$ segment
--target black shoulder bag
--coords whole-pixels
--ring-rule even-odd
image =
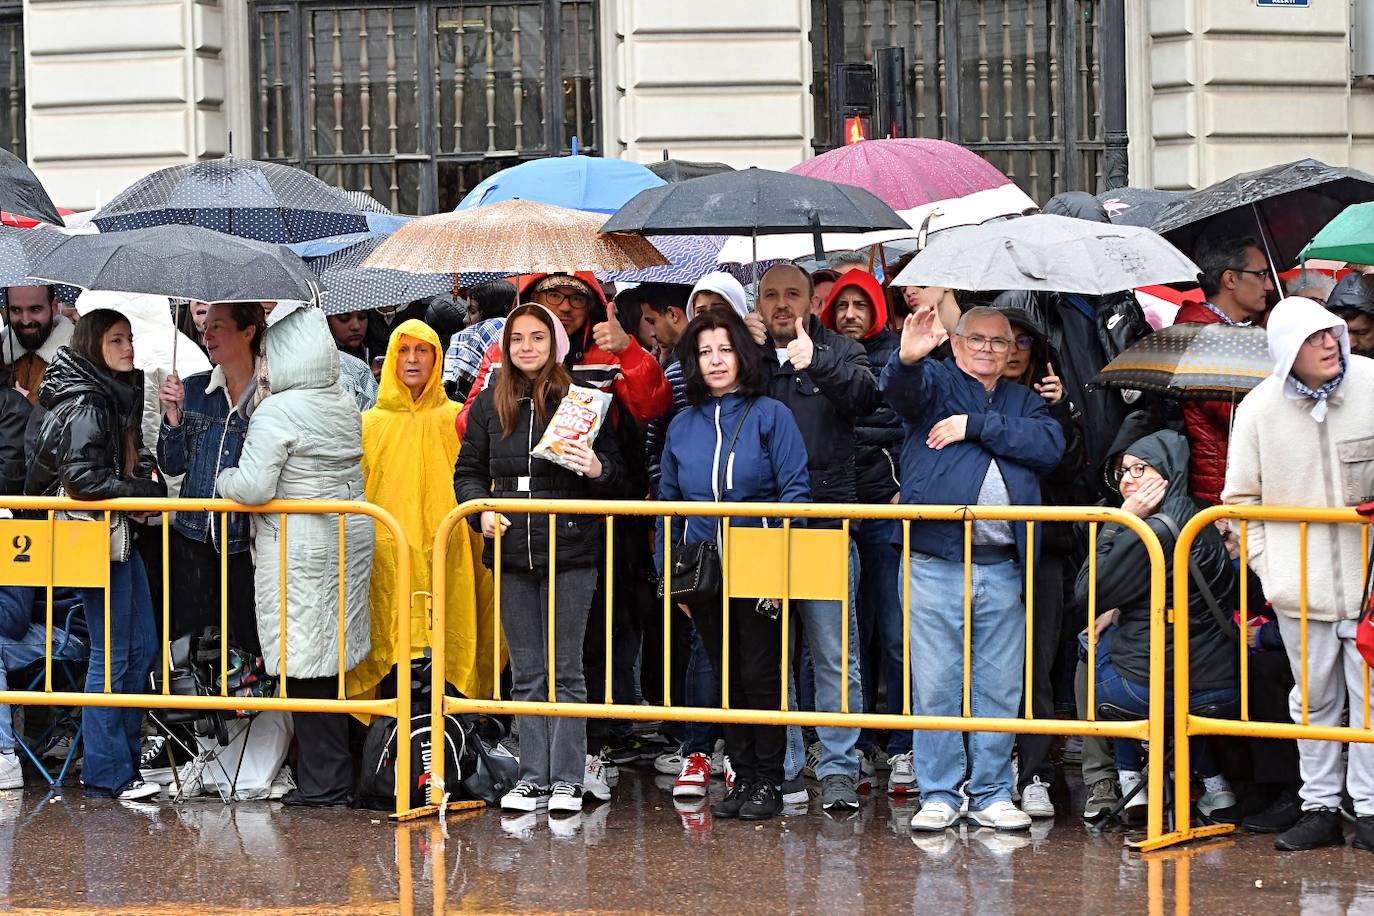
[[[1204,576],[1197,562],[1189,551],[1189,569],[1190,577],[1199,593],[1208,607],[1221,632],[1231,639],[1239,639],[1239,629],[1226,611],[1222,609],[1218,600]],[[1180,527],[1172,517],[1164,513],[1155,513],[1154,517],[1162,521],[1177,541],[1181,534]],[[1243,568],[1240,574],[1245,575]]]

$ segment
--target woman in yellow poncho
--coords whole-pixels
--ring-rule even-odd
[[[440,367],[443,351],[437,334],[420,320],[406,320],[391,334],[375,407],[363,413],[363,465],[366,499],[394,515],[408,541],[412,556],[412,592],[430,591],[434,535],[445,516],[456,506],[452,477],[461,443],[454,426],[460,405],[448,399],[442,386]],[[480,546],[474,551],[475,534],[467,524],[455,526],[447,551],[446,680],[468,698],[491,698],[494,692],[492,655],[495,621],[491,575],[480,561]],[[379,525],[370,586],[372,649],[367,658],[347,675],[348,695],[368,695],[398,663],[395,635],[396,579],[395,542]],[[420,658],[431,641],[424,606],[414,602],[410,613],[412,657]]]

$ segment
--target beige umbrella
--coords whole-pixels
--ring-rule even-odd
[[[590,271],[625,271],[669,264],[655,247],[643,237],[616,233],[599,234],[607,216],[522,200],[511,200],[455,212],[417,218],[398,229],[365,260],[361,267],[407,271],[414,273],[447,273],[493,271],[536,273]]]

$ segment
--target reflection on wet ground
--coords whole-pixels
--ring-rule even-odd
[[[713,822],[704,805],[674,806],[667,778],[625,769],[613,801],[561,820],[543,813],[514,817],[486,810],[452,817],[445,833],[434,820],[393,827],[377,812],[287,809],[270,803],[139,805],[81,799],[80,790],[46,800],[38,790],[0,795],[0,900],[12,911],[153,913],[253,909],[259,912],[403,913],[447,910],[577,910],[659,912],[832,912],[1165,914],[1197,908],[1199,913],[1374,913],[1374,856],[1349,848],[1281,856],[1268,837],[1243,835],[1142,857],[1124,849],[1124,832],[1090,833],[1072,813],[1081,810],[1081,785],[1055,795],[1060,817],[1019,835],[965,827],[939,834],[911,834],[908,825],[915,806],[875,793],[847,819],[823,815],[818,805],[766,823]]]

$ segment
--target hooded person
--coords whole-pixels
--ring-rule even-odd
[[[1338,281],[1326,300],[1326,307],[1346,321],[1351,353],[1366,357],[1374,356],[1374,276],[1351,272]]]
[[[1222,501],[1229,505],[1349,508],[1374,498],[1374,361],[1351,354],[1346,325],[1342,319],[1312,300],[1289,296],[1276,305],[1266,323],[1273,373],[1250,392],[1237,408]],[[1360,525],[1307,524],[1304,538],[1297,523],[1250,521],[1247,527],[1247,557],[1275,611],[1295,681],[1307,680],[1307,721],[1316,726],[1341,726],[1348,705],[1350,728],[1365,728],[1365,665],[1355,645],[1355,621],[1362,611],[1364,551]],[[1299,740],[1302,817],[1275,841],[1283,852],[1344,844],[1339,806],[1343,787],[1355,802],[1357,848],[1374,852],[1374,746],[1350,743],[1346,764],[1340,743]],[[1294,690],[1289,708],[1295,722],[1303,712],[1300,690]]]
[[[1097,703],[1114,705],[1131,713],[1147,714],[1150,679],[1150,561],[1145,545],[1133,531],[1110,522],[1101,527],[1096,544],[1096,604],[1098,615]],[[1188,621],[1189,708],[1217,707],[1216,716],[1234,715],[1239,696],[1237,677],[1237,637],[1229,616],[1235,611],[1236,573],[1217,528],[1209,524],[1198,533],[1189,555],[1190,577]],[[1121,454],[1113,475],[1123,499],[1122,508],[1145,521],[1164,548],[1166,581],[1172,581],[1174,548],[1183,527],[1200,509],[1189,492],[1189,448],[1186,438],[1171,430],[1162,430],[1135,441]],[[1204,739],[1194,739],[1192,763],[1205,788],[1198,807],[1205,816],[1236,806],[1236,799]],[[1123,795],[1141,784],[1143,767],[1139,745],[1131,740],[1114,742]],[[1075,589],[1079,603],[1088,606],[1091,566],[1085,563],[1078,573]],[[1164,654],[1166,682],[1173,685],[1173,630],[1167,629]],[[1127,812],[1143,811],[1144,793],[1140,791],[1127,806]]]
[[[296,303],[281,303],[269,315],[264,373],[269,394],[254,408],[237,467],[220,470],[215,483],[221,496],[248,505],[260,505],[272,499],[363,500],[361,416],[353,399],[339,383],[340,360],[323,311]],[[289,696],[330,699],[337,695],[342,638],[344,672],[353,669],[371,649],[368,595],[375,526],[367,515],[343,514],[342,569],[340,555],[340,515],[289,515],[289,532],[283,532],[279,515],[270,512],[256,517],[255,592],[258,628],[267,673],[282,674],[281,628],[286,625],[286,677]],[[335,713],[295,713],[294,720],[300,751],[296,775],[297,789],[287,794],[282,803],[312,806],[343,806],[351,801],[353,782],[347,715]],[[340,633],[340,575],[344,594],[344,632]],[[280,544],[286,536],[286,570],[280,570]]]
[[[725,302],[743,319],[748,313],[747,297],[741,282],[728,273],[721,271],[713,271],[700,278],[689,293],[686,315],[689,321],[696,317],[699,303],[703,301],[698,299],[698,294],[703,293],[712,294]]]
[[[390,512],[399,522],[411,552],[411,590],[429,592],[434,536],[446,515],[457,506],[451,479],[461,446],[453,421],[461,407],[445,395],[440,368],[442,349],[439,335],[425,323],[414,319],[402,323],[392,334],[379,383],[377,405],[362,416],[362,464],[366,499]],[[459,525],[451,536],[446,557],[446,680],[468,698],[493,697],[491,652],[495,627],[491,573],[480,563],[481,539],[467,525]],[[372,649],[366,658],[348,674],[347,688],[350,697],[368,693],[389,674],[398,662],[396,642],[396,546],[387,529],[378,526],[370,586]],[[423,657],[432,641],[424,606],[411,603],[411,658]]]

